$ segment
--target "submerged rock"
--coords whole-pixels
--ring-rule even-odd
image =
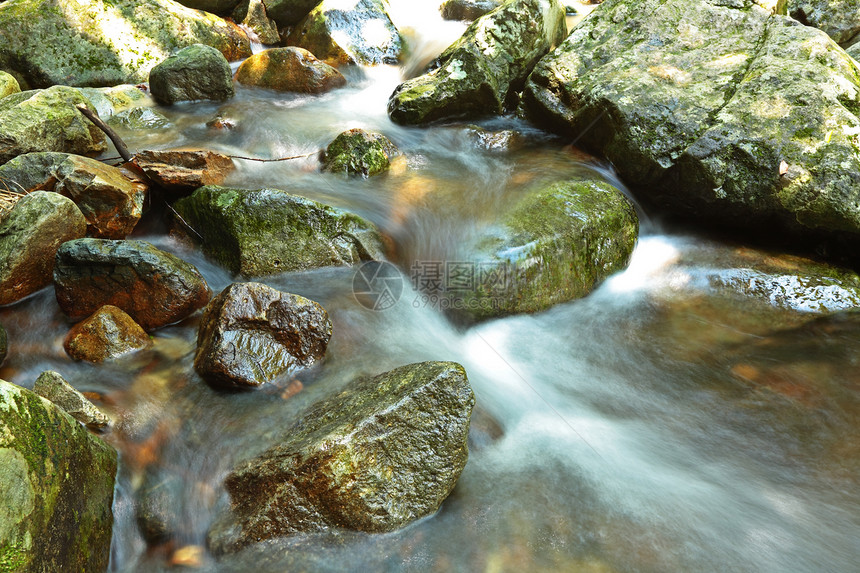
[[[20,92],[21,90],[19,84],[15,78],[6,72],[0,70],[0,99],[11,94]]]
[[[452,298],[450,307],[454,314],[479,319],[515,313],[542,311],[556,304],[585,296],[607,277],[626,268],[638,237],[638,219],[631,203],[621,192],[605,182],[593,180],[557,182],[528,191],[521,200],[499,223],[480,234],[464,257],[469,262],[460,269],[449,268],[444,296]]]
[[[751,4],[732,5],[716,0],[625,1],[606,0],[572,32],[568,39],[536,67],[525,88],[522,100],[529,116],[549,128],[578,136],[578,144],[609,159],[625,181],[670,211],[705,223],[743,229],[771,240],[781,236],[805,246],[821,236],[855,246],[860,238],[860,125],[860,73],[856,64],[823,33]]]
[[[202,317],[197,342],[198,346],[194,364],[196,371],[206,380],[216,385],[238,387],[259,386],[297,368],[309,366],[323,357],[332,332],[332,326],[327,313],[319,304],[300,296],[282,292],[259,283],[233,283],[212,300]]]
[[[106,571],[109,563],[113,518],[111,511],[117,462],[116,452],[56,406],[30,391],[0,380],[0,489],[3,493],[3,510],[0,514],[0,564],[8,571]]]
[[[82,394],[65,380],[62,375],[54,371],[45,371],[36,379],[33,391],[37,394],[48,400],[63,410],[79,422],[91,428],[103,428],[109,425],[110,419],[97,408]]]
[[[399,155],[399,151],[389,139],[380,133],[367,132],[361,129],[351,129],[340,134],[329,144],[325,151],[323,161],[323,171],[340,172],[367,177],[382,173],[389,168],[391,159]]]
[[[105,135],[74,107],[78,104],[84,104],[92,110],[91,106],[78,90],[63,86],[57,86],[47,89],[16,93],[0,99],[0,165],[21,154],[37,151],[55,151],[73,153],[81,155],[95,155],[106,150]],[[0,14],[4,6],[0,5]]]
[[[226,178],[235,168],[233,161],[230,157],[207,150],[146,150],[138,152],[134,157],[132,162],[143,171],[149,179],[165,190],[178,193],[188,193],[204,185],[217,185],[223,183]]]
[[[50,284],[57,250],[67,241],[84,237],[86,230],[86,221],[78,208],[71,200],[56,193],[36,191],[21,198],[6,217],[0,221],[0,305],[9,304],[25,297]]]
[[[67,335],[64,341],[64,349],[71,358],[91,362],[101,362],[123,356],[141,350],[152,347],[153,343],[148,334],[123,310],[115,306],[105,304],[92,315],[74,326]]]
[[[566,35],[565,11],[557,0],[512,0],[472,23],[457,42],[451,45],[432,63],[430,72],[407,81],[397,87],[388,102],[388,113],[393,121],[403,124],[420,124],[449,118],[474,117],[502,113],[514,93],[519,90],[526,77],[538,61],[556,44],[560,43]]]
[[[183,530],[183,518],[176,501],[183,494],[182,489],[183,482],[174,474],[165,475],[153,468],[149,468],[145,475],[140,489],[136,494],[135,513],[138,527],[145,540],[149,543],[154,544],[163,543],[176,535]]]
[[[860,33],[860,4],[851,0],[788,0],[788,11],[793,18],[805,24],[822,30],[840,45],[846,46],[856,42]]]
[[[346,85],[346,79],[338,70],[326,63],[319,60],[306,49],[295,47],[274,48],[257,53],[243,62],[237,70],[235,78],[240,84],[289,92],[312,93],[322,93]]]
[[[149,75],[149,83],[153,98],[160,104],[169,105],[183,101],[207,100],[224,101],[234,96],[233,82],[229,62],[217,49],[201,44],[195,44],[184,48],[173,54],[152,68]]]
[[[353,265],[361,261],[382,258],[382,246],[378,233],[372,224],[356,215],[309,199],[273,189],[251,190],[206,186],[198,189],[190,196],[176,201],[174,208],[201,241],[204,252],[232,272],[249,277],[329,266]]]
[[[451,362],[427,362],[404,366],[375,377],[356,380],[335,395],[312,406],[285,434],[283,441],[253,459],[237,466],[224,481],[231,500],[231,510],[216,521],[209,533],[209,547],[216,553],[229,552],[258,541],[300,532],[314,532],[336,527],[369,532],[389,532],[436,511],[451,491],[468,459],[467,440],[470,416],[475,399],[462,366]]]
[[[286,44],[305,48],[321,60],[333,66],[348,64],[372,65],[377,64],[396,64],[402,48],[401,36],[389,18],[386,0],[357,0],[345,4],[331,0],[323,0],[299,23],[293,29],[285,41]]]
[[[80,239],[66,243],[57,251],[54,279],[57,300],[64,313],[73,319],[80,319],[90,315],[104,305],[114,305],[126,312],[147,331],[181,320],[207,304],[211,294],[206,282],[194,266],[169,253],[160,250],[147,242],[134,240],[116,241],[97,239]]]
[[[0,34],[5,40],[0,46],[0,69],[7,70],[26,82],[29,87],[46,87],[56,84],[75,86],[115,86],[121,84],[136,84],[147,80],[150,70],[175,50],[198,43],[215,47],[229,60],[237,60],[251,55],[250,43],[246,35],[234,24],[211,14],[188,8],[170,0],[8,0],[0,5]]]

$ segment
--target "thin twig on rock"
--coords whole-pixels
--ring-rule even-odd
[[[115,131],[106,124],[83,103],[79,103],[75,107],[96,126],[108,136],[113,143],[121,157],[127,162],[131,161],[132,157],[126,145]]]

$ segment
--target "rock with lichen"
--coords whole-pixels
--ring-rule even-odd
[[[369,132],[356,128],[341,133],[328,145],[324,153],[323,162],[323,170],[333,172],[339,172],[367,177],[379,174],[388,170],[391,160],[400,153],[395,145],[381,133]]]
[[[35,382],[33,391],[37,394],[50,401],[81,423],[91,428],[103,428],[110,424],[110,419],[90,402],[87,398],[64,379],[62,375],[54,371],[44,371]]]

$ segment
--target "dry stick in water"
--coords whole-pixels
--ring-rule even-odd
[[[126,145],[118,135],[83,103],[76,104],[77,109],[97,127],[105,133],[111,140],[119,153],[126,162],[131,161],[132,157]]]

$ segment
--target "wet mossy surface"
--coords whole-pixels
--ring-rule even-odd
[[[326,149],[322,168],[327,171],[345,173],[367,177],[379,174],[389,169],[391,159],[400,153],[390,140],[382,134],[369,132],[359,129],[352,129],[338,135]]]

